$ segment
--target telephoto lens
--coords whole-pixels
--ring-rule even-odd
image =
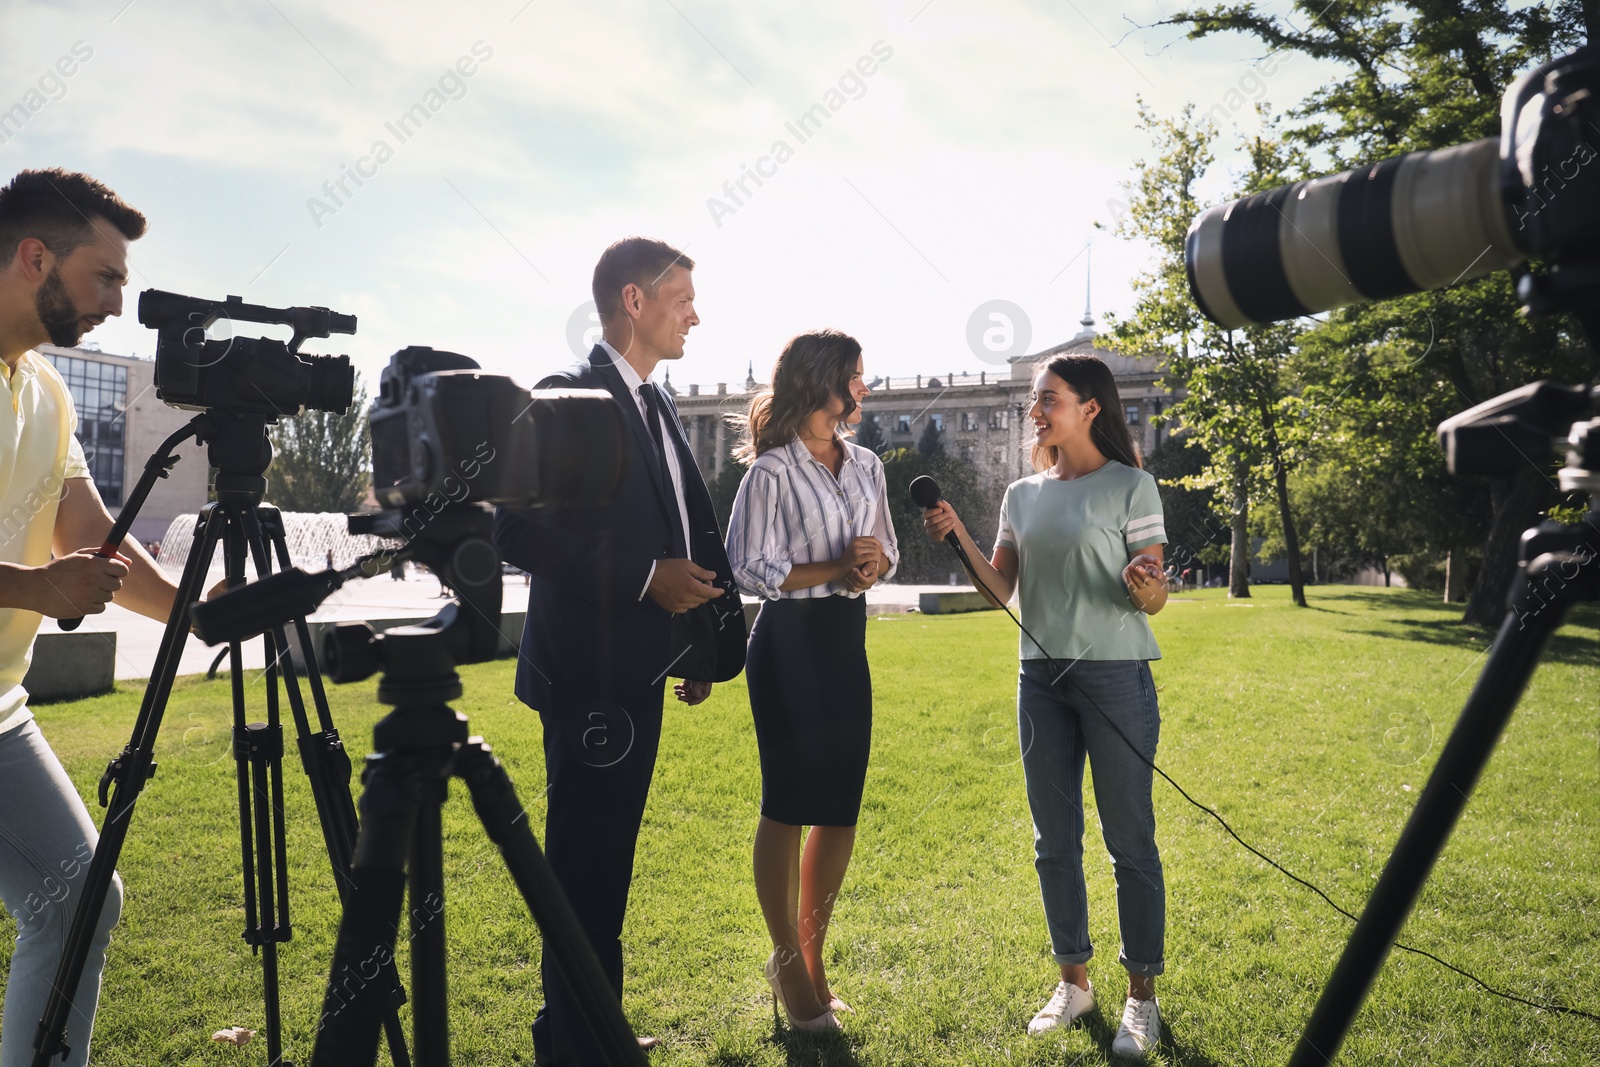
[[[1539,257],[1550,278],[1521,278],[1519,294],[1531,309],[1541,300],[1541,288],[1557,294],[1582,288],[1600,255],[1600,143],[1600,51],[1591,45],[1526,72],[1507,89],[1502,101],[1500,138],[1417,152],[1238,199],[1203,212],[1190,227],[1184,247],[1189,286],[1200,311],[1225,329],[1278,321],[1349,305],[1449,286]]]
[[[1203,314],[1225,328],[1278,321],[1353,304],[1438,288],[1512,266],[1526,257],[1515,239],[1500,191],[1500,153],[1497,141],[1485,140],[1440,150],[1411,153],[1378,163],[1264,192],[1212,208],[1201,214],[1188,231],[1185,251],[1190,289]]]

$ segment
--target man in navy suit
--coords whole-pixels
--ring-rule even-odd
[[[516,695],[541,714],[549,786],[545,846],[548,858],[620,999],[622,988],[622,933],[636,842],[658,748],[666,676],[684,679],[674,689],[679,700],[693,706],[708,698],[713,682],[733,677],[743,668],[746,635],[742,610],[708,492],[696,467],[671,398],[650,379],[660,361],[682,359],[687,332],[699,322],[693,306],[692,261],[663,242],[631,237],[608,247],[594,270],[593,293],[604,336],[584,363],[538,382],[538,387],[606,389],[616,398],[627,424],[628,474],[614,501],[590,508],[499,509],[494,537],[506,560],[533,576],[516,680]],[[542,969],[546,1002],[533,1023],[536,1063],[569,1067],[605,1063],[548,953]]]

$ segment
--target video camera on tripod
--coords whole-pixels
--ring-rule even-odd
[[[299,348],[306,339],[356,333],[356,316],[336,313],[324,307],[273,308],[246,303],[231,295],[221,302],[151,289],[140,294],[139,323],[159,331],[154,378],[157,396],[171,406],[200,410],[223,410],[275,417],[300,414],[306,408],[343,414],[353,399],[354,371],[348,356],[300,355]],[[207,338],[207,331],[219,321],[292,326],[294,337],[288,342],[262,337]]]
[[[623,417],[609,393],[583,390],[528,391],[457,354],[412,346],[393,355],[371,411],[375,494],[386,509],[348,517],[351,531],[399,539],[403,547],[370,555],[343,570],[309,574],[294,568],[192,609],[196,632],[207,642],[236,641],[309,614],[348,579],[373,576],[404,559],[429,564],[456,596],[428,621],[376,634],[368,623],[340,624],[325,635],[323,659],[331,679],[352,682],[382,671],[377,698],[396,709],[374,727],[374,754],[367,760],[359,836],[345,873],[349,885],[311,1064],[330,1067],[372,1063],[393,1001],[382,983],[348,981],[377,960],[393,965],[404,891],[431,907],[412,911],[413,1050],[419,1065],[449,1062],[440,809],[451,777],[465,781],[484,829],[496,845],[611,1063],[643,1066],[644,1058],[615,996],[538,845],[509,777],[482,738],[469,736],[465,717],[446,706],[463,691],[454,665],[492,658],[499,650],[502,589],[500,557],[492,541],[492,504],[523,507],[596,505],[614,497],[627,473]]]
[[[1544,268],[1521,276],[1517,292],[1527,314],[1573,313],[1600,357],[1600,39],[1600,2],[1585,0],[1588,45],[1526,73],[1503,94],[1501,137],[1434,151],[1415,152],[1336,175],[1295,183],[1211,208],[1193,222],[1184,249],[1190,290],[1200,310],[1220,327],[1233,329],[1441,287],[1538,259]],[[1574,604],[1600,599],[1600,388],[1539,381],[1490,400],[1441,423],[1438,432],[1453,475],[1506,475],[1566,450],[1559,486],[1589,493],[1588,515],[1574,527],[1546,521],[1524,533],[1510,605],[1537,600],[1538,610],[1508,612],[1480,677],[1301,1037],[1290,1067],[1330,1064],[1505,727],[1546,643]]]

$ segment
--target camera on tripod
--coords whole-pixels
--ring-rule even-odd
[[[414,345],[395,353],[380,379],[380,389],[371,409],[374,491],[384,510],[349,515],[349,531],[402,541],[402,548],[376,553],[343,570],[309,573],[293,568],[192,609],[196,632],[210,644],[254,635],[287,618],[306,616],[349,578],[371,576],[406,559],[429,566],[458,597],[433,620],[456,664],[492,659],[499,651],[502,592],[501,559],[492,539],[493,518],[489,505],[578,507],[603,503],[615,496],[626,474],[625,426],[620,408],[610,394],[599,390],[526,390],[505,376],[483,373],[475,361],[461,354]],[[330,678],[340,682],[359,680],[377,670],[377,636],[366,622],[332,626],[324,636],[323,658]]]
[[[154,380],[158,398],[171,406],[199,410],[220,410],[273,417],[296,416],[308,408],[339,413],[348,411],[354,393],[354,371],[348,356],[301,355],[298,348],[307,338],[356,333],[356,318],[321,307],[274,308],[244,303],[240,297],[230,295],[222,302],[150,289],[140,294],[139,322],[159,332]],[[291,325],[294,337],[288,342],[262,337],[207,338],[209,327],[223,321]]]
[[[440,811],[451,776],[465,781],[484,829],[495,843],[610,1062],[645,1067],[642,1053],[611,988],[534,837],[510,779],[481,737],[470,737],[465,717],[445,705],[463,692],[455,665],[489,659],[498,652],[503,591],[499,553],[493,544],[491,503],[521,507],[598,505],[615,497],[628,470],[623,413],[610,393],[596,390],[525,390],[456,353],[411,346],[393,355],[370,413],[375,493],[386,509],[349,516],[349,530],[401,540],[402,548],[366,556],[350,567],[311,574],[292,568],[190,609],[195,630],[207,643],[234,642],[293,621],[305,641],[304,618],[348,579],[373,576],[401,559],[426,563],[456,595],[433,619],[378,635],[367,622],[338,625],[325,633],[322,660],[334,681],[356,681],[381,672],[377,698],[395,709],[374,727],[375,754],[367,762],[358,838],[341,873],[343,913],[312,1062],[313,1067],[375,1062],[381,1032],[400,1051],[394,982],[349,987],[346,978],[378,960],[393,961],[403,892],[444,905]],[[412,929],[414,1043],[419,1063],[449,1062],[444,924],[430,921]]]
[[[1229,330],[1447,286],[1539,258],[1544,269],[1522,275],[1517,292],[1528,314],[1573,313],[1600,354],[1600,3],[1585,4],[1590,44],[1520,76],[1503,95],[1500,138],[1409,155],[1256,194],[1204,211],[1190,227],[1184,248],[1190,290],[1201,312]],[[1489,658],[1298,1042],[1289,1067],[1320,1067],[1331,1062],[1477,782],[1549,638],[1574,604],[1600,601],[1600,391],[1591,386],[1536,382],[1487,401],[1442,423],[1437,430],[1452,474],[1504,476],[1567,452],[1559,487],[1589,493],[1588,514],[1580,524],[1541,523],[1523,533],[1509,605]],[[1515,610],[1525,597],[1534,608]]]

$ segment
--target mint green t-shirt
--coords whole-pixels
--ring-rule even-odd
[[[1010,484],[1003,499],[996,545],[1013,549],[1019,558],[1018,593],[1022,622],[1049,652],[1049,658],[1025,635],[1019,635],[1021,659],[1152,660],[1161,655],[1145,614],[1131,603],[1121,576],[1132,550],[1166,543],[1162,506],[1155,479],[1148,472],[1111,460],[1094,472],[1066,482],[1039,473]]]

